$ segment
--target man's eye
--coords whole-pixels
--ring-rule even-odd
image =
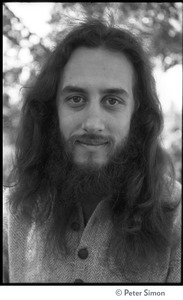
[[[84,101],[83,97],[79,96],[73,96],[68,99],[69,103],[73,104],[74,105],[80,105],[84,103]]]
[[[105,98],[105,103],[110,106],[115,106],[119,104],[120,102],[118,99],[114,98],[107,98],[106,100]]]

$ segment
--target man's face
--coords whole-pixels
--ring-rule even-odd
[[[67,147],[67,151],[71,152],[74,163],[80,167],[95,168],[100,168],[106,165],[113,156],[124,144],[129,132],[131,119],[134,110],[133,83],[134,72],[133,67],[129,60],[123,54],[99,48],[91,49],[81,47],[74,51],[64,69],[58,91],[57,96],[57,101],[60,130],[65,140]]]

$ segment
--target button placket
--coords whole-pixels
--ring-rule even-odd
[[[98,232],[98,224],[96,223],[99,223],[98,219],[94,214],[91,218],[84,229],[84,220],[83,215],[81,209],[80,211],[80,219],[79,217],[81,228],[82,230],[77,233],[81,233],[80,241],[75,253],[75,265],[73,274],[72,279],[72,281],[77,283],[88,282],[89,278],[88,277],[90,273],[91,263],[93,255],[92,252],[93,244],[93,240],[94,242],[96,235],[97,230]]]
[[[72,279],[74,283],[82,283],[86,282],[87,278],[86,277],[86,269],[89,267],[87,266],[89,262],[88,259],[90,255],[90,251],[89,251],[87,246],[86,246],[82,244],[84,243],[80,244],[75,253],[75,266],[73,275],[73,279]]]

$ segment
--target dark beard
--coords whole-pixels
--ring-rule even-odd
[[[99,168],[90,166],[83,167],[76,164],[74,162],[71,149],[70,142],[66,142],[60,132],[59,127],[55,125],[52,129],[50,140],[50,148],[49,159],[46,170],[46,173],[52,186],[57,190],[57,194],[59,194],[59,198],[65,208],[71,208],[77,205],[77,203],[82,201],[90,196],[93,196],[97,198],[102,198],[110,196],[114,199],[119,192],[121,184],[122,176],[124,174],[125,166],[128,160],[129,154],[129,144],[130,140],[129,137],[125,139],[117,149],[110,154],[108,162],[103,166]]]

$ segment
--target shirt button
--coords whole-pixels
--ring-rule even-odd
[[[71,225],[72,230],[75,231],[79,231],[80,229],[80,224],[76,222],[73,222]]]
[[[82,283],[85,282],[81,279],[77,279],[73,282],[76,283]]]
[[[88,252],[87,248],[83,248],[79,250],[78,253],[78,257],[82,259],[86,259],[88,256]]]

